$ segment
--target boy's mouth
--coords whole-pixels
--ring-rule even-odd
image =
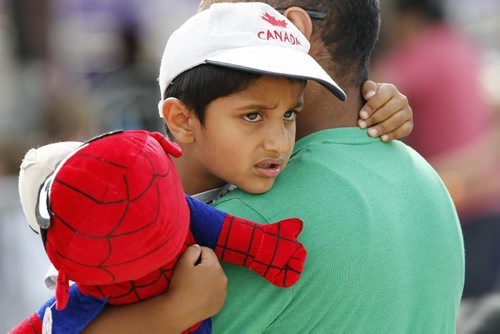
[[[277,177],[280,173],[283,162],[281,159],[267,159],[262,161],[255,165],[255,167],[258,173],[259,174],[264,177],[273,178]]]

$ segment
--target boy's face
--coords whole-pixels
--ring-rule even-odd
[[[203,125],[198,123],[195,128],[195,148],[201,164],[206,170],[207,174],[214,178],[212,183],[220,185],[221,181],[229,182],[250,193],[260,193],[268,191],[272,186],[276,178],[285,167],[291,155],[295,140],[295,120],[298,113],[303,107],[303,94],[305,86],[303,82],[274,77],[263,76],[251,84],[247,89],[212,101],[207,107],[205,115],[205,121]]]

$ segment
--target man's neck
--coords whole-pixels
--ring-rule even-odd
[[[306,109],[301,112],[297,126],[297,133],[296,138],[297,140],[315,132],[327,129],[350,127],[358,127],[359,112],[363,104],[359,87],[354,87],[350,89],[344,89],[348,97],[347,101],[343,102],[338,99],[325,89],[315,90],[312,94],[306,95]]]

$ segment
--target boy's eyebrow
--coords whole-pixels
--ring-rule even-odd
[[[262,104],[249,104],[247,105],[246,105],[236,108],[236,110],[256,109],[272,109],[276,107],[276,105],[271,106]],[[288,109],[303,109],[304,107],[304,102],[300,101],[296,104],[296,105]]]

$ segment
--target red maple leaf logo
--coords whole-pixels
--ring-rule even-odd
[[[268,13],[265,13],[261,18],[266,21],[275,26],[286,28],[287,26],[287,24],[285,20],[278,20],[273,16]]]

